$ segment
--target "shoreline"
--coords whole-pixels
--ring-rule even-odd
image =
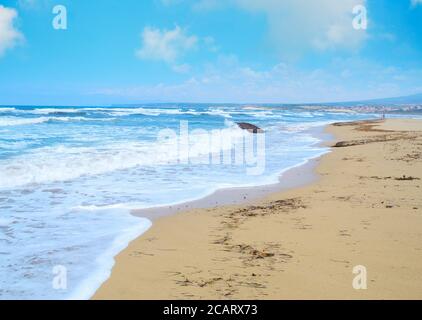
[[[320,159],[323,155],[318,155],[290,168],[285,169],[278,177],[279,181],[276,183],[252,186],[220,188],[206,196],[194,200],[181,202],[176,204],[137,209],[131,210],[131,214],[140,218],[146,218],[153,222],[159,219],[183,212],[195,209],[208,209],[213,207],[233,205],[246,205],[262,199],[272,193],[285,191],[291,189],[305,186],[318,180],[318,177],[314,171],[317,166]]]
[[[318,180],[318,176],[315,171],[319,161],[325,154],[330,152],[330,150],[323,151],[322,147],[327,147],[333,138],[326,130],[327,125],[322,125],[307,130],[308,133],[319,140],[315,145],[321,148],[321,154],[314,156],[274,174],[277,178],[278,182],[249,186],[238,186],[218,188],[205,196],[201,196],[196,199],[181,202],[173,204],[136,209],[132,209],[130,213],[137,217],[146,218],[153,222],[158,219],[182,212],[194,209],[208,209],[216,206],[237,205],[244,205],[249,204],[264,198],[270,194],[304,186],[312,183]]]
[[[345,290],[344,284],[334,290],[337,294],[321,294],[319,286],[305,292],[307,287],[303,282],[309,272],[301,268],[301,261],[319,251],[309,251],[308,247],[300,245],[302,259],[296,260],[296,250],[287,250],[282,243],[286,243],[294,247],[304,240],[291,230],[312,230],[311,224],[304,224],[301,220],[318,218],[318,224],[325,225],[327,212],[332,212],[333,206],[320,213],[317,208],[317,217],[309,216],[292,219],[292,225],[282,233],[285,238],[281,243],[270,241],[262,241],[272,235],[272,240],[279,239],[281,231],[273,230],[276,225],[290,224],[278,218],[278,214],[289,215],[295,212],[308,211],[307,197],[301,198],[293,197],[306,191],[310,199],[321,191],[315,190],[311,196],[308,190],[325,184],[329,173],[320,171],[327,166],[327,162],[350,148],[335,148],[334,152],[329,152],[303,165],[284,172],[292,177],[303,177],[305,171],[317,171],[317,178],[306,183],[274,190],[267,186],[261,192],[261,197],[256,194],[233,202],[229,189],[223,189],[215,193],[214,198],[224,194],[232,201],[227,205],[221,201],[215,206],[214,200],[199,200],[188,203],[188,207],[167,208],[172,212],[184,211],[176,215],[169,215],[169,210],[145,233],[135,240],[122,252],[118,255],[110,277],[94,295],[92,299],[120,299],[215,298],[220,299],[224,297],[239,298],[328,298],[357,297],[356,292]],[[351,264],[344,259],[331,259],[318,266],[320,258],[316,258],[309,266],[326,269],[339,268],[331,264],[345,263],[348,269]],[[373,145],[371,139],[380,132],[372,133],[369,127],[365,129],[371,137],[361,146],[354,146],[355,150]],[[356,134],[345,125],[337,127],[330,125],[328,131],[343,131],[352,136]],[[290,295],[280,287],[280,278],[289,283]],[[374,296],[364,294],[360,297],[391,297],[387,291],[381,294],[378,290]],[[281,273],[273,273],[274,269],[285,265],[290,266],[290,270],[281,270]],[[300,282],[291,284],[291,279],[282,276],[284,271]],[[314,235],[312,231],[308,231],[321,241],[325,241],[323,232]],[[349,237],[350,230],[340,230],[340,237]],[[345,202],[354,206],[351,201],[342,199],[335,205],[344,206]],[[266,214],[261,219],[255,218],[257,210]],[[339,211],[332,219],[341,224],[338,220],[343,211]],[[399,120],[392,125],[395,130],[400,127],[399,121],[407,120]],[[234,191],[241,196],[245,194],[245,189]],[[269,234],[259,232],[261,225]],[[342,189],[331,189],[331,193],[341,192]],[[232,245],[235,239],[243,244]],[[336,182],[341,182],[341,177],[334,178]],[[276,283],[265,283],[264,278]],[[362,122],[352,125],[363,127]],[[413,291],[406,288],[407,296]],[[383,125],[379,120],[374,126]],[[232,216],[236,211],[240,218]],[[254,224],[249,224],[249,219],[254,220]],[[349,271],[346,278],[352,278]],[[292,262],[297,268],[291,269]],[[331,171],[339,171],[334,166]],[[395,225],[387,224],[388,229]],[[314,247],[312,240],[308,245]],[[166,293],[163,287],[171,291]],[[357,159],[359,166],[362,159]],[[390,126],[393,122],[386,120]],[[334,249],[339,245],[333,243]],[[301,228],[295,227],[298,222]],[[336,133],[336,141],[340,137]],[[141,212],[144,218],[146,212]],[[271,214],[267,218],[268,210]]]
[[[115,264],[115,258],[128,247],[130,243],[141,237],[152,228],[157,220],[187,211],[195,209],[206,209],[214,207],[232,205],[248,205],[260,200],[271,194],[305,186],[317,181],[319,178],[315,171],[319,161],[329,150],[324,151],[322,148],[327,147],[329,143],[333,138],[326,130],[327,125],[319,125],[305,131],[319,140],[315,145],[321,148],[321,154],[317,155],[285,169],[277,173],[278,182],[252,186],[219,188],[209,194],[190,201],[184,201],[175,204],[136,209],[130,209],[129,214],[138,218],[145,219],[150,222],[149,227],[146,228],[142,226],[137,236],[133,237],[126,245],[120,245],[120,249],[111,256],[107,255],[108,258],[112,258],[113,262],[107,262],[111,267],[109,271],[103,270],[100,277],[103,279],[95,281],[100,285],[94,291],[92,283],[89,289],[86,289],[84,284],[80,284],[70,297],[71,300],[81,297],[85,298],[88,297],[92,299],[101,287],[110,277]],[[79,292],[88,292],[92,293],[79,294]],[[122,239],[126,236],[122,234]],[[91,279],[86,282],[91,282]]]
[[[307,132],[321,141],[315,143],[316,146],[321,147],[321,154],[303,161],[302,162],[287,168],[277,173],[278,178],[278,182],[260,185],[239,187],[235,187],[219,188],[209,194],[196,199],[168,205],[161,205],[145,208],[134,209],[130,210],[130,214],[136,217],[149,220],[151,222],[150,226],[135,238],[130,241],[125,248],[114,256],[114,261],[120,253],[126,250],[130,243],[144,236],[154,225],[156,221],[170,216],[197,209],[205,210],[213,207],[247,205],[263,199],[272,194],[280,192],[284,192],[309,185],[318,181],[320,178],[316,171],[319,161],[327,154],[331,152],[330,142],[335,141],[335,137],[326,130],[332,123],[323,125],[319,125],[307,130]],[[95,299],[96,294],[101,288],[110,278],[116,263],[115,260],[110,274],[97,289],[90,299]],[[323,147],[330,148],[324,152]]]

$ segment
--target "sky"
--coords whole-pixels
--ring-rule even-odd
[[[422,0],[136,0],[0,0],[0,105],[102,105],[157,102],[252,103],[300,103],[350,101],[408,95],[422,92]]]

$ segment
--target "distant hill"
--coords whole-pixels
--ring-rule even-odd
[[[422,104],[422,93],[418,93],[420,94],[417,94],[406,96],[387,98],[375,99],[359,101],[355,101],[339,103],[331,103],[334,105],[355,105],[359,104],[370,105],[388,105],[409,104]]]

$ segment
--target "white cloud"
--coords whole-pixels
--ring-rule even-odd
[[[210,51],[212,52],[216,52],[219,51],[219,48],[217,44],[216,43],[215,39],[213,37],[207,36],[202,39],[203,42],[205,47]]]
[[[412,7],[415,7],[419,5],[422,5],[422,0],[411,0],[411,3]]]
[[[289,54],[296,54],[308,48],[312,48],[322,50],[342,48],[351,49],[358,47],[366,37],[366,30],[355,30],[352,25],[353,17],[353,8],[357,5],[364,5],[367,0],[315,0],[311,1],[307,0],[235,0],[238,6],[253,12],[263,12],[267,17],[271,33],[271,37],[277,44],[279,48]]]
[[[284,63],[277,64],[267,69],[261,70],[242,65],[234,55],[222,56],[218,58],[216,63],[208,65],[205,71],[176,84],[163,82],[155,85],[150,85],[121,88],[113,87],[96,90],[93,94],[106,96],[116,101],[132,102],[151,101],[172,102],[176,101],[193,102],[233,102],[256,103],[294,103],[348,101],[403,95],[413,92],[417,92],[421,86],[422,70],[411,70],[389,67],[366,60],[355,58],[335,60],[327,67],[304,71]]]
[[[172,30],[161,30],[157,28],[146,27],[143,31],[142,36],[142,47],[135,53],[140,59],[159,60],[164,61],[173,65],[182,55],[195,48],[198,40],[196,36],[191,35],[187,35],[185,31],[178,26],[177,26]]]
[[[253,13],[264,14],[267,18],[272,45],[278,49],[284,58],[295,58],[310,49],[321,51],[335,49],[347,49],[352,50],[360,47],[367,37],[367,33],[365,29],[356,30],[353,26],[354,15],[352,10],[358,5],[365,5],[367,0],[223,0],[199,0],[195,1],[179,0],[162,0],[166,5],[186,3],[191,4],[193,10],[202,11],[234,6]],[[418,3],[422,0],[410,0]]]
[[[189,73],[191,69],[190,65],[188,64],[181,64],[179,65],[173,65],[172,68],[173,71],[179,73]]]
[[[13,24],[15,19],[17,18],[17,11],[12,8],[8,8],[0,5],[0,57],[4,54],[6,50],[13,48],[19,41],[23,39],[23,35],[15,28]]]

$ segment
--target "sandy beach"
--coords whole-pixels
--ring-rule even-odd
[[[171,215],[164,215],[154,221],[153,226],[118,255],[111,276],[95,294],[94,299],[422,299],[422,120],[389,120],[347,123],[327,126],[326,131],[333,135],[335,141],[330,141],[331,152],[316,160],[315,172],[317,179],[306,185],[270,193],[260,199],[254,199],[253,203],[197,208]],[[355,276],[352,271],[359,264],[367,269],[367,290],[355,290],[351,284]]]

